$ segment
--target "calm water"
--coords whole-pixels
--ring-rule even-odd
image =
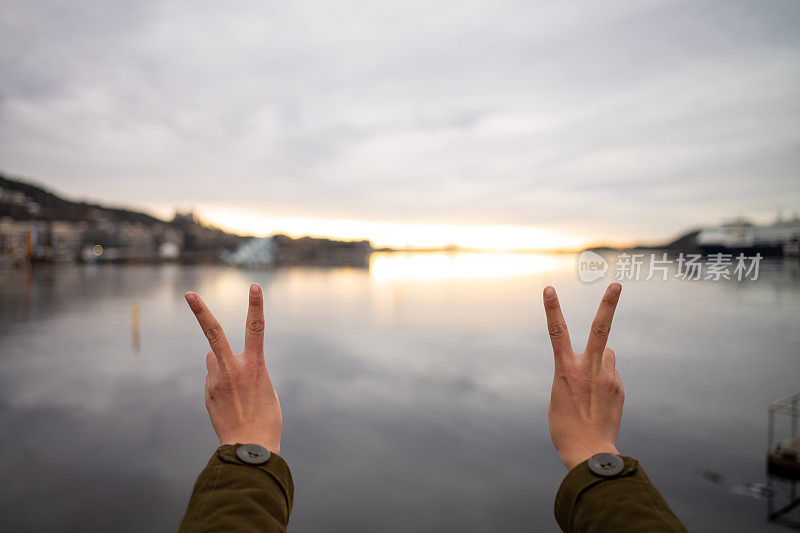
[[[266,272],[217,267],[141,266],[77,266],[3,271],[0,280],[0,432],[5,440],[0,461],[0,528],[4,531],[171,531],[178,526],[194,480],[217,444],[203,405],[205,341],[182,295],[189,288],[202,294],[224,326],[235,349],[241,349],[248,285],[254,280],[265,287],[268,325],[267,362],[284,408],[283,454],[291,466],[297,487],[292,531],[557,531],[552,515],[553,497],[565,472],[549,441],[545,414],[553,361],[540,304],[543,285],[557,285],[576,349],[582,347],[604,285],[579,283],[571,255],[375,255],[370,270],[297,268]],[[627,393],[619,449],[638,458],[678,515],[695,531],[785,531],[766,521],[766,500],[733,493],[694,474],[700,466],[749,482],[764,482],[768,402],[800,389],[800,268],[796,262],[766,264],[756,282],[652,281],[626,283],[611,338]],[[131,313],[137,303],[141,310],[141,337],[132,336]]]

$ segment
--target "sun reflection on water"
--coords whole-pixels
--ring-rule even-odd
[[[437,252],[433,253],[373,253],[370,263],[370,275],[377,280],[420,280],[500,278],[532,275],[561,268],[572,259],[568,256],[553,254],[531,253],[478,253],[470,252],[454,253]]]

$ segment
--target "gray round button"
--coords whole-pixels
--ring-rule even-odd
[[[587,464],[590,471],[599,476],[606,477],[612,477],[621,473],[624,467],[624,461],[620,456],[610,453],[597,453],[589,459]]]
[[[239,447],[236,452],[239,459],[248,464],[259,465],[266,463],[270,457],[270,452],[264,447],[257,444],[247,444]]]

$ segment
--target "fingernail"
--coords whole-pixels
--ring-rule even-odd
[[[197,301],[197,295],[192,292],[188,292],[185,294],[185,298],[188,304],[192,305],[196,303]]]
[[[255,297],[259,296],[260,292],[260,288],[258,284],[253,283],[250,287],[250,295],[254,297]]]
[[[611,293],[615,295],[619,295],[621,292],[622,288],[621,284],[617,283],[613,283],[612,285],[611,283],[610,289]]]
[[[556,295],[554,288],[551,286],[547,286],[544,290],[544,294],[545,298],[549,299],[553,299]]]

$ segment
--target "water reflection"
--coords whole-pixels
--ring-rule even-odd
[[[181,295],[195,289],[209,302],[237,351],[243,342],[247,287],[254,281],[263,284],[266,298],[268,362],[285,409],[284,449],[298,485],[293,527],[295,531],[556,531],[551,505],[563,472],[546,433],[546,401],[553,366],[540,300],[543,285],[557,284],[576,348],[581,348],[604,285],[586,285],[577,280],[574,256],[522,254],[377,254],[369,270],[298,268],[251,272],[220,267],[138,266],[96,266],[7,271],[0,276],[0,431],[11,438],[0,459],[0,512],[5,530],[171,530],[178,524],[195,477],[216,443],[201,400],[206,346]],[[721,531],[779,530],[765,521],[763,501],[733,496],[693,474],[698,466],[753,481],[764,481],[765,407],[772,399],[795,391],[800,383],[800,281],[796,262],[765,264],[757,282],[627,282],[611,339],[626,386],[627,399],[620,449],[638,458],[690,530]],[[139,304],[139,354],[132,331],[132,309]]]
[[[377,280],[425,280],[502,278],[531,275],[574,264],[574,256],[568,255],[517,253],[452,253],[437,252],[433,253],[373,253],[370,263],[370,275]]]
[[[139,353],[141,348],[140,329],[140,308],[138,302],[133,304],[131,315],[131,326],[132,346],[134,353]]]

